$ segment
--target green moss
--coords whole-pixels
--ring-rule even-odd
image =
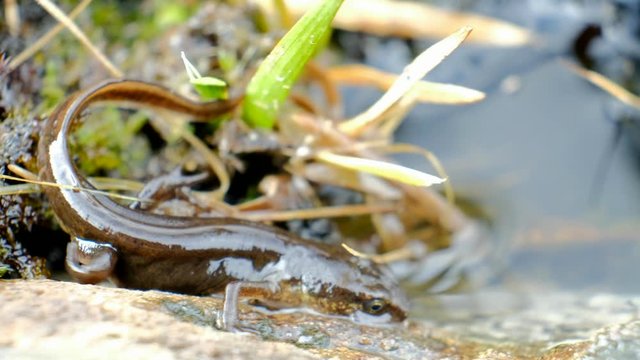
[[[50,59],[45,64],[45,74],[43,80],[43,85],[41,91],[41,96],[42,96],[45,109],[52,109],[64,99],[65,95],[64,91],[59,83],[62,64],[59,60]]]
[[[302,331],[294,345],[300,348],[307,349],[328,348],[330,344],[330,336],[317,327],[305,327]]]
[[[87,174],[94,174],[116,170],[123,176],[131,175],[132,169],[144,166],[145,160],[151,155],[151,150],[146,139],[137,135],[147,121],[146,115],[141,112],[137,112],[124,119],[121,111],[114,107],[107,107],[95,113],[92,118],[75,131],[73,135],[72,151],[77,156],[80,168]]]
[[[2,278],[5,274],[11,270],[11,268],[7,265],[3,263],[4,259],[6,258],[7,252],[3,247],[0,247],[0,278]]]
[[[203,326],[214,326],[216,321],[215,316],[209,316],[199,307],[188,301],[179,301],[175,302],[171,301],[163,301],[162,304],[169,312],[181,320],[191,323]]]

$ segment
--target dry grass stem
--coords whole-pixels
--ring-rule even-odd
[[[362,145],[366,148],[376,148],[388,153],[413,153],[421,155],[433,166],[440,178],[450,179],[444,167],[435,154],[425,149],[415,145],[402,143],[386,144],[380,144],[374,143],[370,144],[364,143]],[[445,181],[443,185],[445,196],[451,204],[455,204],[455,193],[451,181]]]
[[[322,89],[325,95],[328,110],[326,111],[326,115],[330,118],[336,120],[342,117],[342,101],[340,93],[333,78],[330,75],[330,71],[319,65],[314,61],[310,61],[305,68],[306,75],[313,80],[317,82]]]
[[[13,70],[30,58],[37,52],[47,45],[57,34],[65,28],[65,24],[59,23],[41,37],[34,43],[26,48],[20,53],[12,59],[8,65],[9,70]],[[69,19],[73,20],[90,4],[92,0],[84,0],[72,10],[69,15]]]
[[[109,72],[111,76],[118,78],[122,78],[123,76],[122,72],[114,65],[110,61],[101,51],[96,48],[77,25],[62,11],[54,3],[49,0],[35,0],[40,5],[52,16],[66,27],[89,51],[105,68]]]
[[[442,183],[447,180],[429,174],[389,162],[364,158],[340,155],[334,154],[327,151],[320,151],[314,156],[319,160],[334,165],[357,171],[372,174],[387,179],[415,186],[429,186]]]
[[[471,28],[466,27],[459,30],[455,33],[433,45],[426,50],[413,60],[413,62],[406,66],[404,70],[385,94],[367,110],[353,118],[340,124],[339,129],[343,132],[352,136],[356,136],[363,132],[367,127],[374,123],[393,105],[399,100],[430,71],[434,68],[462,43],[471,32]]]
[[[138,198],[138,197],[124,195],[93,189],[84,188],[70,185],[54,183],[42,181],[32,180],[6,175],[1,175],[0,173],[0,178],[3,179],[23,182],[36,185],[45,186],[56,187],[61,189],[77,191],[83,191],[125,200],[131,201],[148,202],[147,200]]]
[[[337,217],[347,217],[365,215],[369,215],[375,213],[388,212],[396,210],[396,205],[345,205],[341,206],[333,206],[305,209],[298,209],[283,211],[248,211],[237,214],[244,219],[255,221],[286,221],[302,219],[332,218]]]
[[[391,36],[413,38],[443,38],[465,25],[477,29],[469,40],[495,46],[522,46],[533,41],[535,37],[525,28],[503,21],[484,16],[447,10],[417,1],[377,0],[350,0],[345,2],[332,23],[334,27],[346,30],[364,32],[381,36]],[[309,8],[314,6],[319,0],[287,0],[286,5],[295,16],[299,17]],[[273,5],[273,0],[255,0],[266,12],[274,12]]]
[[[10,36],[18,37],[21,25],[21,21],[19,13],[19,8],[16,0],[5,0],[5,4],[4,11],[6,24],[8,28]]]
[[[418,102],[418,93],[415,88],[408,91],[399,101],[394,104],[378,119],[378,123],[374,130],[375,135],[383,139],[387,139],[387,142],[391,142],[394,133],[404,120],[409,112],[415,107]]]
[[[449,104],[467,104],[477,102],[482,100],[486,97],[483,92],[457,85],[431,82],[425,81],[419,81],[414,88],[417,93],[417,100],[426,103]],[[372,86],[384,91],[388,90],[397,79],[398,75],[381,71],[368,66],[357,64],[331,67],[326,74],[335,82],[349,85]]]
[[[113,190],[138,192],[142,189],[144,185],[138,181],[100,177],[90,177],[89,180],[92,185],[101,190]],[[19,177],[24,180],[38,181],[38,176],[35,174],[24,168],[14,164],[8,164],[6,168]]]
[[[288,29],[292,27],[295,21],[284,0],[272,0],[276,10],[281,20],[281,25],[284,29]]]
[[[220,185],[218,189],[210,193],[213,198],[219,200],[223,198],[230,186],[230,178],[223,162],[200,138],[183,128],[182,128],[180,136],[198,152],[202,155],[217,177],[220,183]]]
[[[436,226],[450,232],[454,232],[462,228],[466,223],[466,218],[463,213],[439,195],[423,187],[418,187],[401,183],[394,183],[397,190],[402,193],[413,211],[422,218]],[[325,122],[320,122],[311,117],[300,114],[291,117],[292,122],[299,126],[301,130],[307,133],[315,134],[319,143],[334,149],[345,149],[352,150],[356,156],[365,158],[382,159],[379,155],[370,150],[357,148],[357,141],[341,132],[335,127]]]
[[[234,206],[237,211],[241,212],[245,212],[261,210],[268,209],[271,207],[272,203],[271,199],[267,196],[263,195],[256,198],[249,200],[245,201]]]
[[[394,262],[395,261],[406,260],[411,259],[415,257],[413,250],[408,247],[404,247],[381,254],[368,254],[360,252],[352,248],[346,244],[342,243],[342,247],[348,252],[352,255],[358,257],[371,260],[375,263],[381,264]]]
[[[105,177],[90,177],[89,180],[92,185],[101,190],[122,191],[138,192],[142,190],[144,186],[144,184],[138,181],[122,179],[118,179]]]
[[[150,118],[152,126],[165,137],[170,139],[181,138],[197,151],[203,158],[212,170],[220,183],[219,188],[208,193],[216,202],[224,197],[230,186],[230,177],[222,160],[218,157],[214,151],[207,146],[204,141],[189,131],[185,124],[185,120],[166,110],[160,109],[153,110],[159,116]]]
[[[37,193],[40,191],[36,184],[18,184],[16,185],[12,185],[0,186],[0,196],[16,195],[25,194]]]
[[[24,179],[33,180],[38,180],[38,176],[35,174],[24,168],[14,164],[8,164],[6,168],[18,176]]]
[[[395,188],[392,184],[375,176],[365,173],[360,173],[347,169],[322,163],[312,162],[298,168],[292,167],[291,172],[314,182],[340,187],[353,190],[374,196],[378,199],[391,200],[400,200],[403,196],[399,190]]]
[[[606,77],[596,72],[585,69],[567,61],[564,61],[564,64],[579,75],[581,76],[627,105],[640,109],[640,96],[635,95]]]

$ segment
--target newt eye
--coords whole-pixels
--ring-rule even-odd
[[[363,305],[363,311],[369,314],[373,315],[377,315],[381,313],[386,309],[388,304],[386,300],[381,298],[373,298],[373,299],[366,301]]]

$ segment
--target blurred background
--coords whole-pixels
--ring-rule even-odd
[[[545,291],[551,289],[586,292],[639,293],[640,283],[636,279],[640,264],[640,109],[626,105],[570,70],[566,62],[576,63],[602,74],[636,94],[640,88],[640,1],[515,1],[481,0],[477,1],[435,1],[436,6],[475,13],[515,23],[533,32],[537,38],[528,46],[502,47],[467,41],[429,75],[428,80],[459,84],[486,92],[488,97],[480,103],[467,106],[420,105],[410,115],[396,134],[396,141],[420,145],[435,153],[443,163],[459,197],[480,207],[490,223],[490,261],[494,269],[492,283],[513,290]],[[337,35],[351,59],[397,73],[418,53],[434,41],[379,38],[344,32]],[[346,90],[348,114],[355,114],[377,99],[377,91]],[[399,160],[418,168],[425,167],[423,159],[408,157]]]

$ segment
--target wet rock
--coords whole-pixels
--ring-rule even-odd
[[[377,327],[358,325],[346,320],[296,312],[265,313],[248,306],[240,306],[240,325],[252,333],[235,334],[217,330],[215,323],[222,305],[219,298],[186,296],[155,291],[138,291],[43,280],[25,281],[0,281],[0,358],[21,359],[105,359],[113,357],[147,359],[236,359],[242,358],[299,359],[325,358],[360,359],[390,358],[395,359],[579,359],[636,358],[640,355],[640,325],[638,309],[640,299],[609,295],[588,296],[576,294],[508,294],[501,292],[472,295],[435,297],[430,303],[416,302],[416,312],[410,322],[399,326]],[[430,310],[419,313],[421,307]]]
[[[252,358],[289,359],[312,359],[318,357],[288,344],[265,342],[254,336],[217,331],[210,325],[205,325],[212,315],[212,310],[220,306],[204,307],[209,302],[219,305],[218,299],[188,297],[157,292],[141,292],[95,286],[83,286],[71,283],[48,281],[5,281],[0,283],[0,326],[2,334],[0,338],[0,359],[94,359],[130,358],[143,359],[239,359]],[[204,309],[202,317],[189,315],[192,300],[198,309]],[[183,309],[182,317],[178,309]]]

